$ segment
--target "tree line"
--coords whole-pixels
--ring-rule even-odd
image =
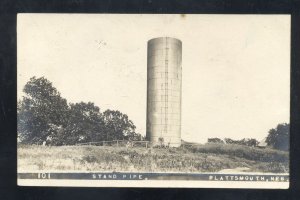
[[[251,138],[244,138],[240,140],[234,140],[230,138],[226,138],[223,140],[219,138],[208,138],[208,143],[213,143],[234,144],[242,145],[253,146],[257,146],[259,142],[255,139]]]
[[[290,125],[287,123],[280,123],[282,124],[278,124],[276,128],[273,128],[268,131],[268,134],[264,141],[266,146],[272,148],[280,150],[287,151],[289,150],[290,128]],[[251,138],[246,138],[239,140],[235,140],[228,138],[226,138],[223,140],[219,138],[208,138],[208,143],[236,144],[241,145],[254,146],[259,146],[260,142],[255,139]]]
[[[68,103],[66,99],[62,97],[59,91],[54,87],[50,81],[43,77],[38,78],[33,77],[25,84],[23,91],[25,95],[22,98],[18,103],[17,111],[18,123],[18,138],[21,143],[28,144],[41,144],[46,143],[49,145],[72,145],[79,143],[109,140],[140,140],[144,138],[135,131],[136,127],[133,122],[129,119],[127,115],[117,110],[111,110],[109,109],[101,112],[99,107],[95,105],[92,102]]]

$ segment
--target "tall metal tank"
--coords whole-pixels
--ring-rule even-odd
[[[160,38],[155,38],[148,41],[147,62],[147,125],[146,138],[154,145],[158,145],[162,144],[177,147],[181,145],[181,104],[182,72],[182,42],[178,39],[167,37],[158,37]]]

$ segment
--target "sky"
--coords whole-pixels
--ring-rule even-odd
[[[276,127],[280,123],[289,123],[290,81],[290,15],[179,15],[105,14],[18,14],[17,21],[17,88],[18,100],[24,95],[22,90],[27,81],[34,76],[39,77],[43,76],[52,82],[61,94],[69,103],[84,102],[93,102],[103,111],[110,109],[118,110],[128,115],[136,126],[139,133],[145,136],[146,128],[147,48],[147,41],[156,37],[174,37],[182,41],[182,126],[181,135],[183,140],[202,143],[213,137],[238,139],[247,138],[254,138],[261,140],[267,136],[269,130]]]

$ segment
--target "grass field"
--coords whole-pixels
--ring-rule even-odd
[[[226,169],[235,169],[242,168],[250,172],[260,172],[287,173],[289,170],[289,153],[270,149],[260,149],[251,147],[236,145],[212,144],[206,144],[189,147],[171,148],[147,148],[137,147],[133,148],[104,146],[56,146],[18,145],[18,172],[24,172],[41,170],[54,171],[107,171],[148,172],[217,172]]]

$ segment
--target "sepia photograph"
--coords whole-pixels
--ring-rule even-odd
[[[114,187],[218,188],[262,188],[285,189],[289,188],[290,116],[290,77],[291,15],[186,14],[41,14],[17,14],[17,155],[18,185],[37,186]]]

